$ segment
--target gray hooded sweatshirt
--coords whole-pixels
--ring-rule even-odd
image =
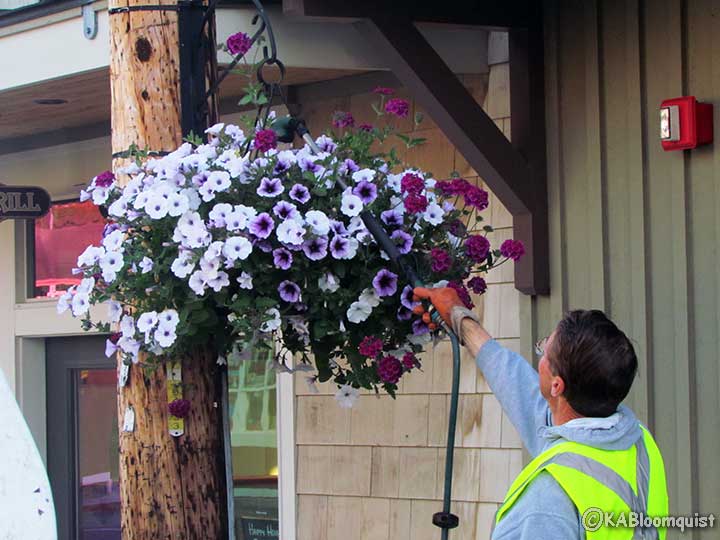
[[[533,458],[548,448],[563,441],[571,441],[609,450],[624,450],[630,448],[643,435],[638,420],[633,412],[625,406],[620,406],[616,413],[606,418],[579,418],[554,427],[548,405],[540,392],[538,374],[523,357],[503,347],[496,340],[491,340],[482,347],[476,358],[477,364],[509,419],[518,431],[523,443]],[[586,537],[579,514],[573,503],[561,487],[548,472],[543,471],[530,483],[493,531],[492,540],[580,540]]]

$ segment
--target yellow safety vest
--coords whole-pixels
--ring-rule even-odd
[[[664,466],[661,454],[652,435],[641,425],[643,435],[633,447],[626,450],[603,450],[575,442],[564,442],[551,447],[528,464],[514,481],[496,515],[496,525],[502,519],[531,481],[543,470],[549,472],[561,486],[577,508],[580,516],[596,514],[595,507],[612,516],[611,520],[615,523],[624,521],[619,514],[625,514],[625,523],[630,524],[629,513],[633,512],[651,517],[663,517],[668,515],[668,497]],[[599,521],[584,522],[587,540],[666,540],[666,527],[612,527],[603,519]],[[599,523],[599,528],[593,531],[589,530]]]

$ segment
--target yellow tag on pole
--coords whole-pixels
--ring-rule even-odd
[[[181,365],[179,362],[167,363],[167,388],[168,404],[178,399],[182,399],[182,380]],[[184,431],[184,419],[175,417],[168,412],[168,426],[169,432],[172,436],[177,437],[183,435]]]

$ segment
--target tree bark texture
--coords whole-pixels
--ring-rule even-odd
[[[176,438],[168,433],[167,372],[164,364],[150,371],[139,365],[132,366],[127,384],[118,389],[121,518],[122,538],[126,540],[166,540],[223,539],[227,537],[227,504],[225,490],[220,387],[217,383],[215,356],[208,351],[200,351],[181,359],[184,398],[191,402],[190,415],[185,419],[184,434]],[[181,143],[180,74],[177,12],[173,10],[116,12],[110,15],[111,58],[110,69],[112,104],[112,153],[126,152],[134,143],[138,148],[159,151],[172,151]],[[175,5],[173,0],[111,0],[109,8],[154,4]],[[123,422],[128,407],[132,407],[135,417],[133,431],[123,431]],[[127,163],[127,159],[113,159],[114,170]]]

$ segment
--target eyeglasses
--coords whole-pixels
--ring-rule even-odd
[[[541,357],[545,354],[545,350],[548,342],[549,337],[544,337],[536,342],[535,347],[535,354],[540,357]]]

